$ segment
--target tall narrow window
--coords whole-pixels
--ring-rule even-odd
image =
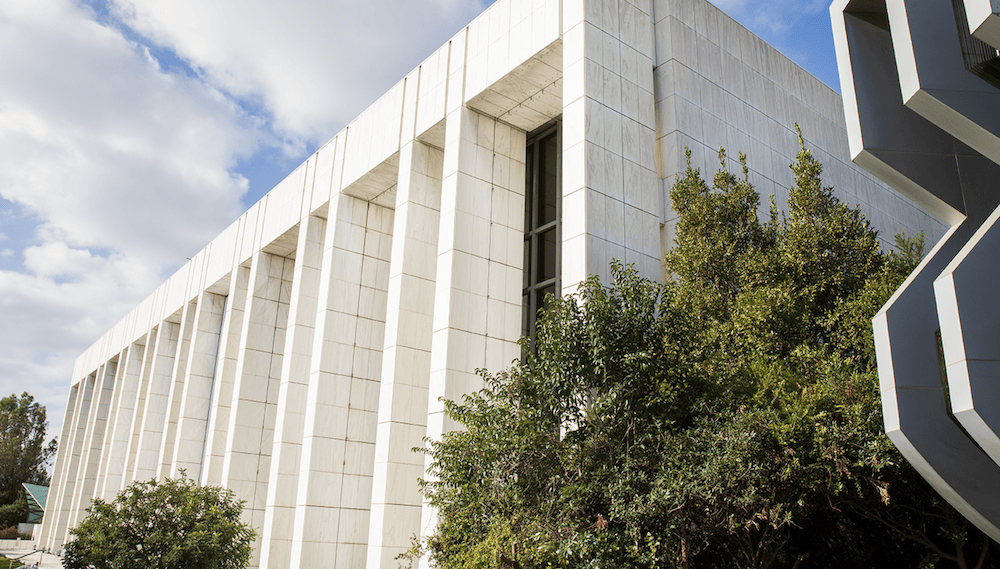
[[[527,140],[524,239],[522,334],[531,338],[533,347],[538,310],[546,307],[546,295],[560,296],[561,248],[561,152],[560,120],[556,119],[530,134]]]

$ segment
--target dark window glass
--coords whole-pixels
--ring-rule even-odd
[[[995,87],[1000,88],[1000,51],[987,43],[972,36],[970,32],[965,7],[964,0],[953,0],[953,7],[957,22],[960,44],[966,69],[975,74]]]
[[[560,289],[561,241],[560,217],[561,213],[561,185],[560,124],[557,120],[530,134],[527,141],[526,170],[523,283],[522,333],[533,341],[538,310],[547,307],[546,295],[557,296]]]
[[[530,321],[532,320],[529,316],[530,307],[528,294],[524,294],[522,297],[522,336],[529,336],[531,331],[530,328]]]
[[[527,233],[529,227],[533,227],[532,213],[536,209],[529,204],[534,204],[535,196],[535,184],[531,182],[534,171],[534,166],[537,162],[534,159],[534,154],[529,146],[526,158],[526,170],[527,176],[525,190],[525,201],[526,205],[525,210],[524,226]]]
[[[526,291],[531,284],[532,280],[531,277],[532,271],[529,269],[531,261],[530,247],[531,241],[530,239],[525,239],[524,243],[523,266],[523,273],[522,286]]]
[[[537,291],[538,297],[538,303],[539,309],[547,309],[549,305],[548,300],[555,296],[555,284],[549,285]]]
[[[538,238],[537,257],[537,273],[540,281],[547,281],[555,278],[557,269],[556,265],[557,249],[556,228],[553,227],[540,234]]]

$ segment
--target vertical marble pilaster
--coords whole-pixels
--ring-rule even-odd
[[[97,490],[97,496],[110,501],[123,487],[122,483],[128,452],[128,447],[139,389],[139,380],[141,375],[142,359],[146,343],[132,343],[120,356],[118,368],[119,377],[115,403],[116,409],[113,417],[114,423],[109,426],[109,435],[102,460],[103,478]]]
[[[239,266],[234,269],[229,277],[229,288],[220,337],[220,343],[213,388],[212,401],[206,435],[204,463],[201,468],[200,482],[204,484],[221,485],[226,445],[229,434],[230,418],[234,387],[241,343],[250,270],[249,266]]]
[[[445,416],[442,398],[455,400],[482,387],[482,380],[475,372],[476,368],[501,369],[519,357],[518,339],[521,325],[523,242],[525,133],[461,106],[449,114],[447,118],[435,293],[427,424],[427,436],[435,440],[459,426]],[[423,508],[422,531],[429,532],[437,520],[433,511],[426,503]]]
[[[127,347],[112,359],[116,362],[113,383],[113,390],[107,411],[105,432],[99,454],[94,497],[103,499],[106,475],[109,464],[109,458],[119,410],[119,405],[122,393],[123,381],[122,381],[128,357],[129,347]]]
[[[221,484],[233,490],[238,498],[245,501],[243,518],[255,528],[263,528],[276,413],[293,267],[293,260],[259,251],[252,258],[245,311],[233,391]],[[259,561],[259,544],[262,537],[258,532],[255,558],[251,560],[251,567],[256,567]]]
[[[107,413],[113,393],[118,360],[114,359],[101,366],[98,371],[88,419],[76,490],[68,527],[75,527],[86,514],[85,510],[89,507],[94,495],[102,450],[107,426]]]
[[[48,502],[51,506],[44,511],[41,531],[38,542],[42,548],[55,549],[55,529],[58,523],[59,511],[57,504],[61,504],[62,497],[67,483],[67,477],[69,458],[71,454],[70,436],[72,431],[73,421],[77,407],[77,401],[83,382],[79,382],[71,387],[66,406],[67,411],[59,438],[59,444],[52,474]]]
[[[159,333],[160,327],[155,325],[147,334],[142,353],[142,362],[139,371],[139,383],[128,443],[128,452],[122,477],[122,487],[130,485],[135,479],[135,468],[138,460],[146,400],[148,395],[153,366],[156,359],[156,339]]]
[[[378,412],[378,403],[393,218],[392,210],[339,193],[330,200],[307,401],[292,546],[291,567],[298,569],[324,566],[359,567],[365,564]]]
[[[651,3],[626,0],[567,0],[563,12],[564,49],[563,118],[563,186],[562,293],[573,293],[581,282],[594,273],[608,283],[610,262],[615,259],[634,264],[641,275],[656,280],[660,278],[659,252],[660,187],[656,172],[655,145],[655,112],[653,92],[653,48]]]
[[[51,550],[59,550],[67,539],[68,526],[74,497],[78,484],[80,468],[80,459],[83,449],[96,376],[93,374],[81,380],[71,423],[70,436],[64,439],[62,443],[70,450],[67,454],[68,464],[65,472],[64,481],[61,485],[59,500],[51,505],[47,503],[47,509],[52,508],[57,516],[54,522],[54,532],[52,538]]]
[[[282,365],[270,476],[262,534],[261,567],[287,567],[290,562],[292,545],[299,472],[318,300],[320,289],[324,240],[327,223],[326,219],[309,215],[300,222],[293,274],[289,315]]]
[[[177,477],[182,469],[190,479],[199,480],[204,456],[206,432],[213,389],[226,301],[225,296],[203,291],[199,295],[196,305],[196,314],[192,322],[193,334],[183,382],[183,389],[179,404],[176,436],[167,476]]]
[[[161,439],[157,472],[157,477],[161,479],[177,475],[171,468],[177,436],[177,430],[185,387],[189,359],[196,317],[198,309],[197,300],[185,303],[185,307],[181,312],[180,333],[177,344],[172,376],[167,402],[167,414]]]
[[[444,156],[442,150],[413,140],[401,149],[393,231],[378,420],[367,564],[369,569],[395,566],[395,556],[409,548],[411,536],[419,535],[422,502],[417,483],[424,473],[424,456],[411,450],[420,446],[425,435],[430,368],[441,195],[441,180]]]
[[[159,326],[150,370],[136,455],[133,481],[145,481],[155,477],[160,463],[161,442],[168,417],[168,408],[170,389],[173,378],[173,370],[180,330],[180,323],[164,321]]]

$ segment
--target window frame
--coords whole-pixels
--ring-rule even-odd
[[[542,292],[551,287],[550,293],[558,299],[561,295],[562,239],[562,139],[561,118],[557,118],[529,133],[526,139],[525,169],[526,173],[525,187],[524,246],[522,300],[522,334],[530,340],[531,352],[535,351],[535,339],[538,310],[545,307],[545,296],[541,296]],[[543,142],[551,136],[555,136],[555,215],[552,221],[539,226],[539,221],[544,204],[544,195],[542,189],[544,171],[541,159]],[[550,230],[555,232],[554,276],[540,280],[539,261],[543,238]]]

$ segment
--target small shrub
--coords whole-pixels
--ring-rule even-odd
[[[11,526],[0,529],[0,539],[16,539],[20,537],[20,533],[17,526]]]
[[[0,527],[4,527],[17,526],[17,524],[25,522],[28,516],[28,506],[26,500],[23,494],[14,502],[0,506]]]
[[[11,526],[0,529],[0,539],[32,539],[32,535],[27,532],[23,532],[19,531],[17,526]],[[0,569],[4,568],[0,565]]]

